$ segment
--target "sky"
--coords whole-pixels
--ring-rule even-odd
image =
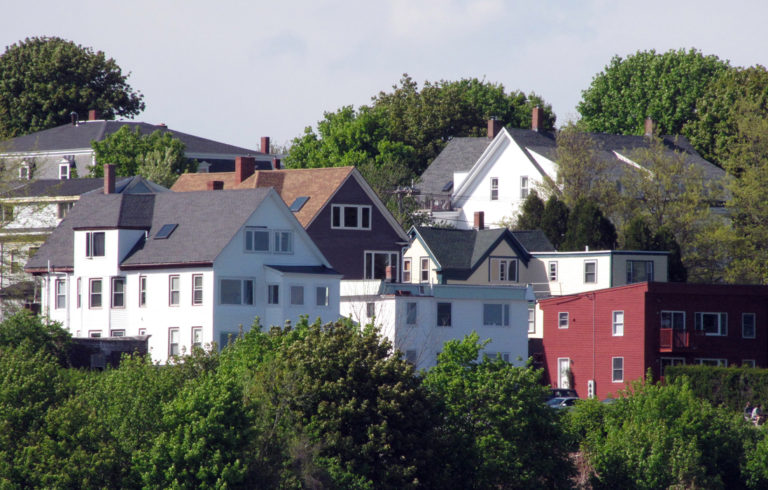
[[[535,92],[551,104],[560,123],[578,118],[576,106],[592,79],[617,55],[624,57],[640,50],[696,49],[730,61],[733,66],[768,65],[767,1],[655,0],[631,1],[611,0],[380,0],[376,2],[361,0],[216,1],[182,0],[79,0],[75,2],[40,0],[5,4],[0,11],[0,49],[32,36],[58,36],[101,51],[115,60],[125,73],[130,72],[129,84],[144,95],[146,110],[134,119],[154,124],[165,123],[172,129],[256,150],[262,136],[270,136],[274,144],[285,145],[322,119],[324,113],[348,105],[365,105],[380,91],[390,91],[405,72],[419,83],[475,77],[526,93]]]

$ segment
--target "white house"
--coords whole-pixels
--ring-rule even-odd
[[[496,286],[416,284],[393,283],[379,280],[357,281],[346,280],[342,282],[341,301],[341,313],[362,325],[371,324],[378,326],[382,332],[405,357],[419,369],[434,367],[445,342],[449,340],[459,340],[473,332],[477,332],[481,340],[490,340],[482,352],[490,357],[501,356],[505,361],[522,366],[528,357],[527,323],[529,302],[533,300],[532,289],[524,285],[500,287]]]
[[[242,329],[248,330],[257,316],[264,326],[284,324],[306,314],[312,320],[335,321],[339,316],[339,274],[334,271],[276,192],[267,188],[228,191],[148,194],[88,194],[83,197],[26,266],[28,271],[42,277],[42,313],[63,324],[75,337],[111,337],[147,335],[153,360],[164,362],[171,356],[215,342],[221,345]]]

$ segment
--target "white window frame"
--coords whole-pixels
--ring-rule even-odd
[[[490,179],[490,199],[491,201],[495,201],[499,199],[499,191],[498,193],[499,187],[499,180],[497,177],[493,177],[491,178]]]
[[[218,300],[220,305],[235,306],[243,305],[244,306],[250,306],[254,304],[254,280],[251,278],[223,277],[219,279],[219,296]],[[226,281],[239,282],[239,302],[224,302],[222,297],[223,291],[223,282]]]
[[[202,305],[204,298],[204,283],[203,274],[192,274],[192,305]]]
[[[491,271],[491,282],[518,282],[519,278],[519,264],[517,258],[509,258],[491,257],[489,264]]]
[[[69,162],[61,162],[59,165],[59,180],[69,180],[70,178],[70,170],[71,166]]]
[[[529,187],[530,181],[528,176],[521,176],[520,179],[520,199],[524,200],[525,199],[527,198],[530,192]]]
[[[89,309],[98,309],[103,307],[103,282],[102,278],[90,278],[89,281]],[[98,291],[94,291],[94,285],[99,284]],[[98,304],[94,304],[94,298],[98,298]]]
[[[180,332],[179,327],[169,327],[168,332],[168,357],[176,356],[181,355]]]
[[[399,270],[399,256],[398,252],[378,250],[364,250],[364,279],[385,279],[386,275],[386,267],[393,267],[393,270],[396,276]],[[376,261],[376,257],[383,254],[386,258],[387,265],[385,265],[385,275],[379,278],[375,277]],[[397,277],[392,277],[393,281],[397,282]]]
[[[585,284],[597,284],[597,260],[585,260],[583,268],[584,276],[583,276]],[[588,265],[593,265],[594,267],[593,272],[588,272]],[[589,280],[590,273],[592,276],[592,280]]]
[[[430,262],[428,257],[420,257],[420,283],[424,283],[429,282],[430,270],[429,266]]]
[[[623,383],[624,379],[624,372],[625,368],[624,363],[624,356],[618,357],[612,357],[612,383]],[[618,366],[616,365],[618,361]],[[617,378],[617,373],[619,375]]]
[[[168,284],[168,305],[172,307],[176,307],[180,306],[181,282],[180,275],[176,274],[171,274],[173,275],[169,275]]]
[[[617,310],[612,312],[612,336],[624,336],[624,331],[625,319],[623,310]]]
[[[627,260],[626,265],[626,273],[627,284],[647,281],[648,282],[652,282],[654,279],[654,262],[650,260]],[[646,278],[642,281],[639,280],[634,277],[634,265],[641,263],[645,264],[645,274]]]
[[[280,294],[279,292],[280,288],[278,284],[267,284],[267,305],[279,305],[279,298]]]
[[[76,284],[76,306],[78,309],[82,307],[81,288],[82,278],[78,276]]]
[[[483,326],[490,327],[496,326],[497,327],[507,327],[510,325],[509,316],[510,309],[509,304],[503,303],[483,303]],[[491,317],[500,316],[501,323],[496,323]],[[500,311],[497,311],[497,306]]]
[[[31,166],[30,164],[26,162],[22,162],[19,167],[19,179],[24,180],[29,180],[31,177]]]
[[[245,227],[243,237],[243,248],[246,253],[269,253],[271,249],[270,250],[272,236],[271,235],[270,230],[264,227]],[[264,234],[266,235],[266,248],[255,248],[256,241],[254,236]]]
[[[411,273],[412,271],[412,258],[403,258],[402,283],[410,283],[412,279]]]
[[[286,230],[277,230],[273,232],[274,240],[274,253],[283,254],[293,254],[293,235],[292,231]]]
[[[558,329],[565,329],[569,328],[569,312],[558,312]]]
[[[123,276],[116,276],[111,278],[111,308],[118,309],[124,309],[126,306],[126,278]],[[121,290],[118,292],[118,284],[122,285],[121,286]]]
[[[191,328],[190,344],[192,348],[203,348],[203,338],[202,327],[196,326]]]
[[[742,367],[746,367],[755,368],[756,366],[756,360],[754,359],[744,359],[740,362]]]
[[[110,337],[125,337],[125,329],[112,329],[114,330],[110,330]]]
[[[62,309],[66,308],[67,301],[66,300],[67,295],[66,292],[66,279],[55,279],[55,309]]]
[[[749,339],[756,339],[756,313],[742,313],[742,338]],[[746,332],[746,326],[747,326],[745,321],[747,318],[751,318],[751,324],[752,332],[749,336]]]
[[[528,333],[535,333],[535,307],[529,307],[528,310]]]
[[[669,310],[662,310],[660,313],[660,328],[669,328],[674,330],[683,331],[685,330],[686,315],[685,311]],[[674,329],[675,319],[682,317],[682,329]],[[669,325],[665,327],[665,316],[669,315]]]
[[[96,231],[92,232],[86,232],[86,258],[100,257],[104,257],[106,254],[106,235],[104,231]],[[95,250],[96,246],[98,243],[97,238],[101,236],[101,250]]]
[[[728,316],[726,312],[695,312],[694,330],[702,332],[707,336],[728,336]],[[708,332],[704,331],[704,318],[706,316],[715,315],[717,319],[717,332]]]
[[[728,367],[728,362],[726,358],[696,358],[695,360],[696,364],[702,365],[706,365],[716,367]]]
[[[558,388],[569,389],[571,388],[571,378],[569,375],[571,367],[571,363],[570,358],[557,358],[557,384]]]
[[[139,307],[146,307],[147,301],[147,275],[139,275]]]
[[[549,281],[553,282],[558,280],[558,262],[556,261],[549,261],[548,264],[548,277]]]
[[[333,204],[331,212],[331,228],[334,229],[357,230],[371,230],[373,217],[372,206],[368,205],[338,204]],[[346,223],[345,210],[348,208],[357,208],[357,223]],[[367,227],[366,225],[364,217],[367,213]]]
[[[325,286],[316,286],[315,291],[316,291],[315,298],[316,299],[315,304],[316,306],[323,307],[329,306],[329,296],[330,292],[329,287]]]
[[[291,306],[304,306],[304,285],[291,285],[290,288],[290,298],[289,298]]]

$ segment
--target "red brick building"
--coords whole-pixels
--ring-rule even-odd
[[[584,398],[593,393],[601,399],[624,388],[627,382],[642,378],[648,368],[652,369],[655,379],[662,375],[664,366],[677,364],[744,365],[768,367],[768,286],[724,285],[709,285],[674,283],[640,283],[625,286],[542,300],[540,306],[543,312],[543,353],[547,377],[553,387],[572,387]]]

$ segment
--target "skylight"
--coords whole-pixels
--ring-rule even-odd
[[[159,230],[154,237],[154,239],[167,239],[172,233],[179,224],[165,224]]]
[[[446,183],[442,189],[442,192],[446,192],[451,190],[453,186],[453,181],[451,180]]]
[[[304,204],[308,201],[309,197],[305,196],[301,196],[296,198],[290,206],[290,210],[293,212],[297,212],[302,208]]]

